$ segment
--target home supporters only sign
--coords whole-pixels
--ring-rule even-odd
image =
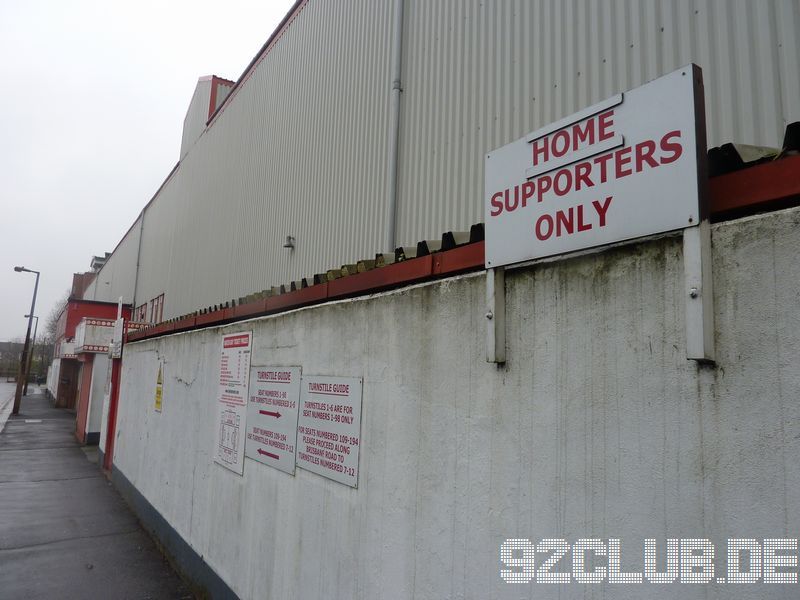
[[[702,75],[698,66],[689,65],[631,91],[619,94],[488,153],[485,164],[486,267],[492,268],[697,225],[706,214],[702,190],[705,177],[705,138]]]

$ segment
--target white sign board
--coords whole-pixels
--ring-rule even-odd
[[[301,371],[301,367],[252,367],[250,376],[249,399],[247,409],[247,429],[245,445],[245,456],[268,465],[290,474],[294,474],[295,468],[296,443]]]
[[[111,345],[109,349],[110,358],[119,359],[122,355],[122,347],[124,331],[124,319],[120,316],[114,323]]]
[[[101,426],[99,446],[100,450],[105,453],[106,451],[107,438],[109,423],[109,418],[110,402],[113,374],[113,361],[109,360],[107,363],[107,368],[102,407]]]
[[[252,331],[223,336],[221,344],[218,396],[217,442],[214,460],[221,465],[239,474],[243,474],[247,395],[251,353]]]
[[[486,267],[491,268],[697,225],[705,215],[704,195],[705,135],[701,72],[698,66],[689,65],[638,88],[596,104],[489,153],[485,161]]]
[[[357,487],[358,475],[362,389],[362,378],[303,376],[300,397],[300,411],[297,430],[297,466],[352,487]]]

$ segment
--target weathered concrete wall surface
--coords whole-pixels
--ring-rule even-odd
[[[499,546],[507,538],[623,538],[623,569],[641,571],[644,538],[711,538],[721,553],[727,537],[796,537],[800,531],[800,312],[799,209],[720,224],[713,229],[717,366],[702,366],[686,360],[681,238],[669,237],[563,261],[523,268],[507,273],[508,362],[503,368],[484,362],[484,278],[471,275],[376,296],[317,307],[225,327],[130,344],[125,348],[115,464],[145,497],[242,598],[758,598],[797,598],[796,585],[509,585],[500,580]],[[364,377],[359,488],[354,490],[299,468],[293,477],[248,459],[242,478],[213,463],[220,333],[253,330],[253,365],[302,365],[304,373]],[[165,362],[163,413],[154,412],[153,399],[159,359]]]

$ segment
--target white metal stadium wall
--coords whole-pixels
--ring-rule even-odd
[[[174,175],[145,213],[138,303],[165,293],[164,318],[257,291],[369,253],[379,248],[384,209],[387,115],[388,64],[391,5],[385,2],[310,2],[305,6],[187,154]],[[287,234],[296,237],[296,249],[290,252],[282,247]]]
[[[201,135],[205,128],[209,114],[209,99],[211,94],[212,82],[211,77],[199,79],[184,119],[182,141],[180,153],[180,159],[183,160],[188,151]]]
[[[483,157],[486,152],[580,108],[694,61],[704,69],[709,146],[731,141],[779,147],[785,123],[800,119],[800,3],[795,0],[741,1],[440,0],[404,0],[397,243],[408,244],[482,221]],[[136,304],[165,293],[165,319],[363,258],[383,249],[387,183],[391,48],[394,0],[326,2],[310,0],[296,11],[286,28],[244,78],[146,210]],[[287,234],[296,237],[296,250],[281,248]],[[96,299],[116,300],[102,289]]]
[[[120,242],[92,282],[84,292],[84,299],[101,301],[116,302],[121,296],[124,303],[132,303],[134,294],[135,279],[140,231],[140,217],[135,222]]]
[[[398,241],[406,243],[437,235],[449,229],[463,229],[483,219],[483,155],[528,133],[621,91],[636,87],[692,61],[703,68],[709,148],[729,141],[780,147],[786,123],[800,119],[800,3],[796,0],[737,1],[643,0],[614,1],[606,0],[446,0],[440,1],[408,0],[404,28],[403,82]]]

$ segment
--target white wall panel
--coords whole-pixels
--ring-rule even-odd
[[[133,302],[137,256],[139,248],[140,224],[140,217],[130,228],[84,293],[84,299],[111,302],[117,302],[121,296],[125,304]]]
[[[205,129],[208,120],[212,81],[210,77],[199,79],[191,100],[184,120],[180,154],[181,161]]]
[[[148,209],[145,220],[139,297],[146,300],[165,292],[165,318],[172,317],[373,254],[380,246],[384,213],[388,87],[388,44],[391,9],[389,3],[355,1],[330,3],[311,1],[302,9],[278,41],[180,163],[179,168]],[[296,237],[296,248],[292,253],[281,247],[287,234]]]
[[[704,68],[709,145],[731,141],[778,146],[786,123],[800,119],[800,4],[796,0],[734,1],[648,0],[405,0],[397,241],[403,245],[438,236],[445,230],[463,230],[482,220],[483,160],[485,152],[619,91],[629,89],[692,61]],[[392,0],[327,2],[308,0],[206,128],[146,212],[137,302],[165,294],[165,319],[366,257],[381,249],[385,216]],[[294,252],[281,248],[287,234],[297,238]]]
[[[704,70],[709,148],[730,141],[780,147],[786,123],[800,119],[800,43],[800,3],[795,0],[736,1],[644,0],[441,0],[407,0],[404,28],[403,84],[398,242],[409,243],[482,221],[483,154],[610,95],[638,86],[692,61]]]

